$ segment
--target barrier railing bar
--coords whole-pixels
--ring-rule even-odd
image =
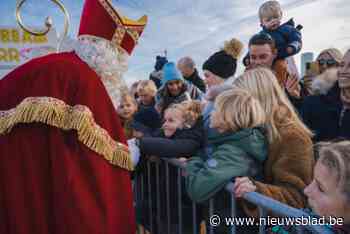
[[[166,202],[167,224],[167,230],[169,234],[170,234],[171,228],[171,223],[170,204],[170,200],[169,183],[169,164],[166,160],[165,162],[165,166],[166,188]]]
[[[151,197],[152,199],[151,193],[152,195],[151,188],[151,165],[150,161],[147,161],[147,166],[146,164],[147,169],[147,173],[148,181],[147,180],[148,186],[148,199],[149,207],[148,205],[149,211],[149,216],[150,232],[153,233],[154,233],[153,224],[153,205]]]
[[[182,186],[181,180],[182,178],[181,174],[182,170],[181,168],[177,168],[177,177],[178,195],[178,214],[179,222],[178,233],[181,234],[182,234],[182,190],[181,186]]]
[[[160,213],[161,211],[160,198],[160,188],[159,190],[160,184],[159,179],[160,175],[159,170],[159,163],[156,163],[156,194],[157,198],[156,200],[157,218],[157,233],[160,234],[161,234],[161,231],[160,231],[162,223],[161,225]]]
[[[194,202],[192,202],[192,214],[193,230],[193,234],[197,234],[197,227],[196,212],[196,203]]]
[[[236,202],[234,196],[232,196],[234,195],[230,196],[231,212],[231,217],[235,217],[236,215]],[[236,234],[236,227],[235,225],[231,225],[230,229],[230,233],[232,234]]]
[[[212,198],[210,199],[209,200],[209,217],[212,217],[214,212],[214,199]],[[209,234],[213,234],[214,233],[213,226],[214,225],[209,225]]]
[[[247,201],[256,205],[259,209],[259,213],[264,215],[268,211],[270,211],[276,215],[280,216],[297,218],[304,217],[308,217],[310,214],[298,209],[289,206],[271,198],[265,196],[256,192],[249,192],[242,197]],[[168,182],[169,176],[169,170],[168,165],[169,163],[179,168],[185,168],[185,163],[176,159],[165,159],[166,170],[167,194],[167,211],[168,213],[170,208],[169,201],[169,186]],[[332,234],[332,232],[327,228],[321,225],[308,225],[304,227],[296,227],[298,232],[302,229],[307,229],[310,231],[316,231],[317,233],[328,234]],[[193,201],[192,206],[193,220],[193,233],[197,234],[197,230],[196,209],[196,205]],[[156,172],[157,194],[159,194],[159,165],[157,162]],[[160,225],[160,208],[159,199],[157,199],[157,216],[158,228]],[[212,216],[214,208],[213,199],[209,199],[209,215]],[[234,184],[230,181],[225,187],[226,190],[231,194],[232,194]],[[231,202],[231,214],[234,215],[235,201],[234,197],[232,195]],[[170,213],[168,216],[168,231],[170,234]],[[265,232],[265,227],[259,227],[259,233],[263,233],[263,229]],[[209,225],[209,233],[212,234],[213,232],[213,227]],[[235,233],[235,230],[231,229],[231,233]],[[159,233],[159,227],[157,232]]]
[[[259,213],[259,217],[262,218],[266,218],[267,216],[267,211],[260,206],[258,206]],[[259,225],[259,234],[265,234],[266,232],[266,228],[265,223],[263,223]]]

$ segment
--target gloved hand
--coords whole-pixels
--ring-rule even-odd
[[[139,147],[136,145],[136,141],[135,143],[136,138],[131,138],[133,139],[129,139],[127,142],[131,157],[131,159],[135,168],[136,164],[137,165],[140,159],[140,151]]]

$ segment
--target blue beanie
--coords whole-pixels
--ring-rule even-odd
[[[169,62],[165,64],[163,68],[163,77],[161,81],[162,81],[162,85],[164,86],[167,82],[175,80],[179,80],[184,81],[183,77],[182,76],[176,67],[174,62]]]

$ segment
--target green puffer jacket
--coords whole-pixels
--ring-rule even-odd
[[[213,196],[219,191],[225,187],[225,185],[235,177],[246,176],[256,178],[262,175],[263,162],[266,160],[268,147],[267,140],[261,128],[253,128],[251,129],[244,129],[240,131],[220,134],[208,138],[208,143],[212,146],[210,155],[197,155],[189,160],[186,167],[187,176],[186,179],[186,188],[187,192],[193,201],[200,202],[207,200]]]

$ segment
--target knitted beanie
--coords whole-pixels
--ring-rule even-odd
[[[207,70],[218,76],[223,79],[226,79],[234,75],[236,71],[237,62],[237,58],[238,58],[243,48],[243,44],[238,40],[236,39],[232,39],[232,40],[225,42],[225,45],[223,49],[215,53],[211,56],[205,61],[202,67],[203,70]]]
[[[167,82],[175,80],[179,80],[184,81],[184,80],[182,76],[176,67],[175,63],[173,62],[169,62],[165,64],[163,68],[163,74],[162,85],[164,86]]]

